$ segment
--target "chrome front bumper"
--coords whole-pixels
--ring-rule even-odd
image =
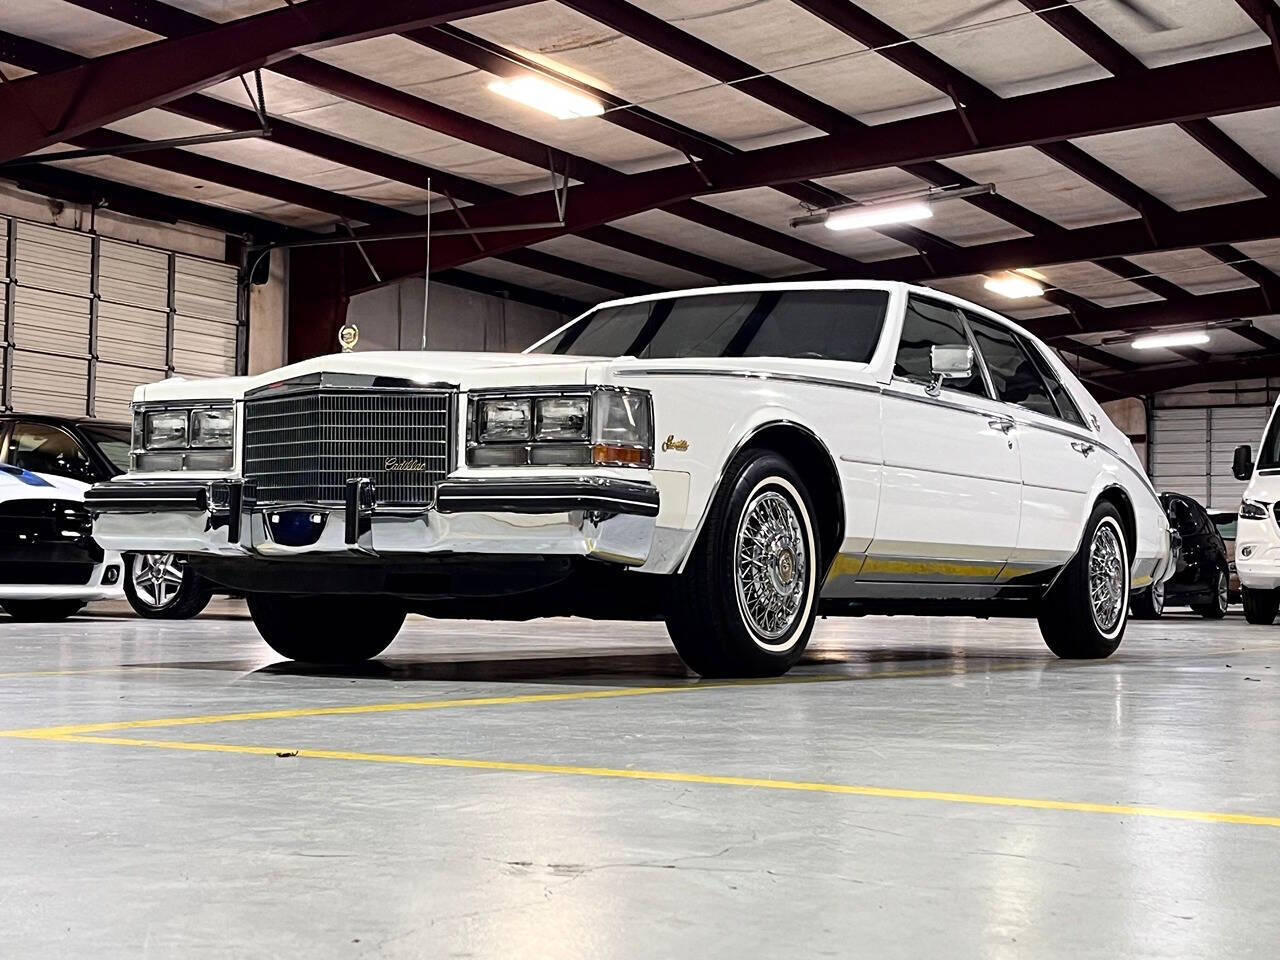
[[[380,506],[369,481],[349,481],[344,504],[256,504],[252,485],[237,481],[154,481],[121,479],[100,484],[87,491],[84,502],[95,515],[94,537],[104,548],[125,552],[171,552],[221,557],[252,556],[267,558],[346,556],[410,558],[414,555],[470,554],[591,557],[627,566],[644,564],[650,551],[659,505],[657,489],[649,482],[599,477],[445,480],[438,486],[436,505],[430,509]]]

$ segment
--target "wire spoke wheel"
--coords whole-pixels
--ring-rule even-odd
[[[790,631],[805,605],[809,562],[806,541],[796,509],[788,498],[775,490],[764,490],[749,501],[740,518],[735,539],[735,585],[739,609],[748,625],[763,641],[778,641]]]
[[[181,589],[186,571],[186,563],[172,554],[139,554],[134,557],[133,578],[134,588],[139,598],[147,605],[157,609],[165,607],[172,603]]]
[[[1088,580],[1090,600],[1094,621],[1100,631],[1108,633],[1116,627],[1123,615],[1126,596],[1126,576],[1124,555],[1117,531],[1111,524],[1100,524],[1095,531],[1090,547],[1088,567]]]

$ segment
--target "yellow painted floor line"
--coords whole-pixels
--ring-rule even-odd
[[[1125,816],[1219,824],[1237,824],[1280,828],[1280,816],[1194,810],[1140,805],[1129,805],[963,793],[958,792],[661,771],[362,752],[298,748],[297,757],[444,768],[530,773],[765,789],[890,799]],[[186,751],[265,756],[296,752],[292,748],[93,736],[64,735],[48,738],[56,741]]]
[[[1043,668],[1045,661],[1013,661],[982,665],[972,670],[964,662],[953,662],[948,666],[848,675],[798,675],[773,679],[696,683],[680,686],[628,687],[503,696],[467,697],[432,700],[297,708],[91,723],[7,730],[0,730],[0,737],[39,739],[126,730],[200,725],[230,722],[373,714],[459,708],[610,699],[696,692],[730,687],[848,682],[889,678],[929,677]],[[1088,662],[1060,665],[1055,661],[1057,670]]]

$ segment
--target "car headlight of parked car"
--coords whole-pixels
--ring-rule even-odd
[[[134,404],[133,411],[131,469],[138,472],[191,470],[196,471],[224,471],[232,468],[234,457],[235,414],[234,404],[206,402],[189,404]]]
[[[530,465],[567,466],[586,465],[651,467],[654,459],[651,395],[644,391],[613,388],[566,388],[532,393],[472,393],[469,403],[467,463],[472,466],[517,466]]]
[[[1239,514],[1240,519],[1264,520],[1268,517],[1267,504],[1261,502],[1245,499],[1241,503]]]

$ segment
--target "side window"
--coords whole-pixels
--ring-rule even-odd
[[[1010,331],[979,316],[968,313],[968,319],[980,352],[985,361],[997,398],[1049,416],[1058,417],[1059,413],[1046,385],[1029,357]]]
[[[1024,349],[1031,358],[1056,403],[1061,418],[1079,426],[1085,426],[1085,420],[1074,400],[1052,369],[1049,362],[1037,345],[1019,337]]]
[[[893,372],[895,376],[926,384],[932,380],[931,347],[935,345],[970,345],[958,310],[937,302],[911,297],[908,302]],[[947,380],[944,387],[986,397],[985,388],[977,368],[977,362],[975,357],[975,373],[968,378]]]
[[[9,446],[9,462],[16,467],[33,472],[50,474],[92,483],[98,478],[92,462],[78,444],[69,434],[55,427],[42,424],[19,422],[14,427]]]

